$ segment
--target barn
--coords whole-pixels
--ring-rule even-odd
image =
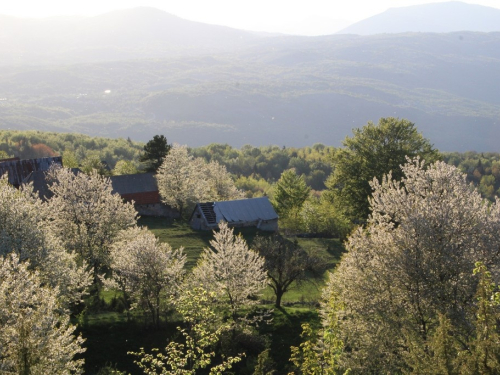
[[[152,173],[141,173],[139,174],[112,176],[110,178],[113,190],[113,192],[118,194],[126,201],[134,201],[134,205],[139,215],[144,216],[156,216],[172,218],[179,218],[180,216],[178,211],[168,206],[161,202],[156,179]]]
[[[261,230],[268,231],[278,231],[278,216],[268,198],[266,197],[254,198],[228,201],[214,202],[198,203],[193,212],[190,219],[190,224],[193,229],[198,230],[210,230],[217,228],[219,221],[226,221],[230,227],[255,227]]]
[[[58,156],[59,157],[49,157],[33,159],[25,159],[21,160],[18,158],[5,159],[0,161],[0,176],[7,173],[9,183],[17,188],[22,184],[28,181],[31,175],[36,172],[41,172],[48,171],[50,167],[54,164],[62,165],[62,157]]]

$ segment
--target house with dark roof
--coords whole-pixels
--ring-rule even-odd
[[[112,184],[113,192],[119,194],[124,200],[129,202],[133,201],[138,214],[142,216],[157,216],[173,218],[179,218],[180,216],[178,211],[162,203],[159,193],[156,179],[152,173],[141,173],[139,174],[112,176],[110,178]]]
[[[19,158],[13,158],[0,161],[0,177],[6,173],[8,174],[8,183],[18,188],[22,184],[27,182],[27,181],[34,172],[43,172],[48,171],[50,167],[54,164],[62,165],[62,156],[50,157],[20,160]]]
[[[47,171],[40,170],[31,173],[23,182],[25,184],[32,184],[34,192],[38,194],[39,198],[46,201],[53,197],[53,193],[50,189],[49,183],[47,180],[46,175]],[[71,168],[72,173],[76,175],[83,172],[78,168]]]
[[[172,218],[176,218],[180,217],[179,212],[161,202],[156,180],[152,173],[144,173],[131,175],[111,176],[110,179],[112,184],[113,192],[118,194],[126,201],[134,201],[135,208],[141,216],[159,216]],[[62,157],[51,157],[21,160],[18,158],[13,158],[0,160],[0,176],[7,174],[9,184],[18,188],[23,184],[32,183],[34,191],[44,200],[50,199],[53,195],[46,179],[46,173],[52,165],[56,164],[62,166]],[[82,172],[76,168],[71,170],[76,174]]]
[[[226,221],[230,227],[255,227],[261,230],[268,231],[278,231],[278,216],[268,198],[266,197],[259,198],[254,198],[228,201],[214,202],[198,203],[195,208],[190,218],[190,224],[193,229],[198,230],[212,230],[218,227],[219,221]]]

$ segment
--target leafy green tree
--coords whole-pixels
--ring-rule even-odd
[[[272,191],[273,189],[271,184],[262,178],[248,177],[242,176],[235,181],[235,186],[239,189],[244,192],[245,196],[248,198],[266,196],[272,196]]]
[[[310,190],[306,183],[303,175],[298,176],[294,169],[290,169],[283,172],[274,189],[273,204],[280,217],[287,218],[292,217],[296,218],[309,194]]]
[[[275,368],[275,364],[270,354],[270,349],[266,349],[258,355],[257,362],[254,369],[253,375],[274,375],[276,372]]]
[[[156,172],[163,162],[164,158],[167,156],[170,151],[171,147],[167,142],[166,136],[161,135],[155,135],[144,147],[144,153],[141,155],[139,160],[145,164],[145,172]]]
[[[500,293],[496,284],[492,280],[492,276],[483,263],[478,262],[474,270],[474,274],[479,276],[479,282],[476,294],[477,302],[475,326],[475,336],[469,344],[470,354],[467,358],[465,365],[466,373],[495,374],[500,373],[500,334],[497,326],[500,318],[500,313],[499,309],[500,301]]]
[[[62,155],[63,166],[66,168],[77,168],[79,167],[79,163],[74,152],[69,150],[65,150]]]
[[[112,172],[114,176],[119,175],[126,175],[139,173],[136,167],[133,162],[124,160],[121,160],[116,163],[115,167]]]
[[[439,154],[432,146],[429,141],[418,132],[414,124],[407,120],[390,117],[380,119],[377,125],[370,122],[362,128],[353,129],[354,137],[347,137],[343,142],[344,148],[338,149],[333,158],[334,170],[326,183],[333,203],[342,209],[348,218],[353,221],[365,222],[370,212],[368,199],[372,192],[370,182],[375,178],[381,180],[383,176],[392,171],[392,178],[400,180],[402,176],[400,165],[405,164],[407,157],[419,156],[429,164],[439,159]]]
[[[339,208],[332,205],[326,196],[324,192],[320,198],[312,196],[305,202],[300,213],[302,225],[302,227],[307,233],[311,233],[336,237],[344,241],[352,229],[353,225],[343,214]]]
[[[459,343],[453,336],[453,327],[449,318],[442,314],[438,314],[438,325],[435,331],[425,340],[418,335],[409,335],[408,340],[408,352],[404,357],[408,368],[403,371],[404,374],[440,375],[457,375],[461,374],[460,369],[459,352],[462,357],[469,355],[461,349]]]
[[[265,268],[267,272],[268,280],[268,284],[274,292],[276,297],[275,302],[275,307],[280,308],[283,295],[291,289],[300,287],[305,281],[313,281],[314,277],[321,277],[324,270],[324,266],[319,258],[309,254],[295,242],[290,241],[278,234],[267,237],[257,237],[252,244],[252,249],[256,250],[261,256],[265,258]]]
[[[308,323],[302,324],[303,331],[301,335],[303,342],[297,347],[291,347],[291,356],[290,361],[295,365],[295,371],[288,374],[291,375],[335,375],[340,374],[349,375],[349,370],[342,372],[338,369],[337,359],[338,355],[343,348],[341,341],[334,337],[335,333],[326,328],[322,329],[321,333],[314,331]]]
[[[439,314],[439,321],[436,330],[424,340],[413,335],[409,341],[409,351],[406,361],[411,369],[404,373],[411,374],[440,375],[495,374],[500,373],[500,340],[497,322],[500,317],[499,303],[500,299],[500,293],[497,286],[492,281],[492,276],[483,263],[477,262],[473,273],[478,277],[478,284],[476,294],[477,301],[473,307],[474,317],[473,323],[474,333],[468,336],[465,343],[457,333],[457,328],[453,326],[450,319],[442,314]]]
[[[81,163],[81,170],[85,173],[89,175],[93,173],[94,171],[98,173],[98,174],[102,176],[106,176],[110,174],[110,172],[107,166],[104,162],[100,160],[99,156],[95,155],[90,155],[85,158]]]

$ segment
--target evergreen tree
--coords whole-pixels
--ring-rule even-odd
[[[170,151],[171,147],[167,142],[166,136],[161,135],[155,135],[144,147],[144,153],[141,155],[139,160],[145,164],[145,168],[144,168],[146,172],[156,172],[163,162],[164,159]]]

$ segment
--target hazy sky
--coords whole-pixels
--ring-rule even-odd
[[[432,0],[267,0],[109,0],[0,0],[0,14],[28,17],[44,17],[58,15],[98,15],[112,10],[142,6],[149,6],[158,8],[186,19],[250,30],[276,32],[284,32],[308,34],[320,34],[323,28],[338,29],[349,24],[382,12],[391,7],[398,7],[437,2]],[[464,2],[500,8],[500,0],[468,0]]]

